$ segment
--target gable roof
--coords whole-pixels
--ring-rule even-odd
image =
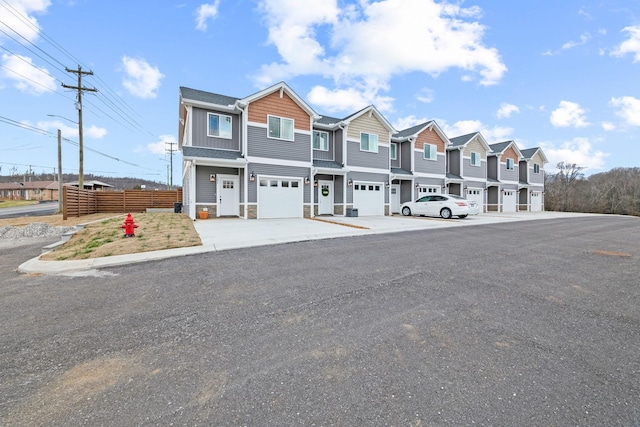
[[[445,142],[445,146],[452,144],[448,138],[434,120],[429,120],[429,121],[419,124],[398,132],[392,135],[392,140],[398,142],[402,142],[410,139],[416,136],[425,130],[434,130],[439,137]]]
[[[284,92],[301,108],[311,116],[315,120],[319,119],[321,116],[306,102],[300,97],[284,82],[280,82],[268,88],[262,90],[239,100],[238,101],[238,105],[243,106],[273,93],[280,90],[281,97]]]
[[[314,121],[314,125],[317,125],[318,127],[332,129],[337,127],[342,123],[342,119],[323,115],[322,115]]]
[[[347,124],[356,119],[368,113],[368,114],[375,115],[381,124],[387,129],[391,132],[397,132],[393,127],[381,113],[377,109],[374,105],[369,105],[361,110],[349,116],[345,117],[342,121]]]
[[[511,146],[519,157],[520,158],[524,157],[523,156],[522,152],[520,151],[515,142],[515,141],[511,140],[510,141],[506,141],[490,145],[491,150],[493,151],[492,155],[501,155],[505,150]]]
[[[201,103],[209,104],[213,106],[220,106],[228,109],[234,107],[239,98],[232,97],[223,95],[185,87],[180,87],[180,97],[183,102],[195,101]]]
[[[523,154],[524,159],[528,160],[532,159],[535,154],[539,152],[539,154],[542,159],[544,163],[548,163],[548,160],[544,154],[544,153],[540,147],[536,147],[532,148],[526,149],[521,150],[522,156]]]
[[[457,149],[464,147],[475,139],[477,139],[485,149],[488,153],[492,151],[492,146],[490,146],[480,132],[471,133],[452,138],[450,139],[451,143],[450,148]]]

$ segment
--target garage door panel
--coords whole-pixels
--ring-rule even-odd
[[[516,192],[515,190],[505,190],[503,194],[503,212],[516,212],[516,205],[517,201]]]
[[[384,184],[380,183],[372,183],[359,182],[354,183],[353,198],[353,202],[354,208],[358,209],[358,216],[380,216],[384,215]]]
[[[258,196],[258,217],[262,219],[271,218],[301,218],[303,215],[303,189],[301,180],[281,178],[261,178],[259,181]]]
[[[532,192],[531,195],[531,211],[536,212],[542,211],[542,196],[540,192]]]
[[[466,198],[471,201],[475,201],[477,203],[480,212],[483,212],[484,206],[484,190],[482,189],[468,189],[467,193]]]

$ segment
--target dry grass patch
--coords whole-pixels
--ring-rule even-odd
[[[27,216],[14,218],[0,219],[0,226],[14,226],[19,227],[31,224],[36,222],[45,223],[54,226],[74,226],[108,218],[112,218],[116,216],[125,217],[121,215],[112,213],[99,213],[77,217],[70,217],[66,220],[63,220],[62,214],[47,215],[41,216]]]
[[[40,257],[44,260],[76,260],[128,254],[185,247],[198,246],[202,244],[191,219],[187,215],[171,213],[139,213],[133,215],[134,221],[139,226],[135,230],[135,237],[124,237],[124,230],[120,228],[124,220],[124,216],[115,217],[92,223],[73,235],[71,239],[59,248]]]

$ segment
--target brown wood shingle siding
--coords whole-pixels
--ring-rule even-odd
[[[506,162],[506,159],[509,158],[514,160],[514,164],[518,165],[518,156],[515,151],[512,147],[509,147],[504,153],[501,159],[502,162]]]
[[[264,97],[252,102],[248,107],[248,120],[251,122],[268,124],[267,116],[269,115],[292,119],[294,120],[294,126],[296,130],[311,131],[311,121],[309,115],[285,93],[280,98],[280,91],[277,91]]]

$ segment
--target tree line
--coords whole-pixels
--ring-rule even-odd
[[[561,162],[557,164],[557,173],[545,175],[545,210],[554,211],[598,213],[630,215],[640,216],[640,168],[619,168],[585,177],[582,171],[586,168],[568,162]]]

